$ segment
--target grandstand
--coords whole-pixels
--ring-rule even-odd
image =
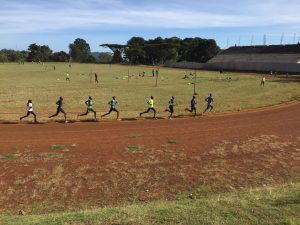
[[[204,67],[205,69],[216,70],[244,71],[270,71],[282,73],[300,73],[300,43],[295,45],[281,45],[259,46],[254,46],[232,47],[228,49],[222,51],[215,57],[207,62]]]

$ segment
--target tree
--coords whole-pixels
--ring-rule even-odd
[[[58,62],[68,62],[70,58],[70,55],[63,51],[59,51],[61,52],[57,52],[53,53],[52,58],[53,61]]]
[[[123,62],[123,60],[121,52],[122,51],[116,50],[113,55],[112,62],[115,63],[119,63]]]
[[[139,37],[133,37],[127,42],[128,48],[125,49],[125,56],[131,64],[140,64],[145,63],[146,53],[144,49],[145,40],[143,38]]]
[[[77,38],[73,43],[69,45],[69,52],[71,57],[73,61],[78,62],[87,62],[87,60],[91,53],[90,47],[88,43],[83,39]]]
[[[43,45],[41,46],[34,43],[34,44],[29,45],[28,50],[29,51],[27,60],[32,61],[38,62],[41,61],[43,62],[51,60],[50,59],[52,54],[52,50],[47,45]]]
[[[89,55],[86,61],[86,63],[96,63],[97,62],[96,58],[92,55]]]
[[[50,60],[52,55],[52,50],[48,47],[50,46],[45,45],[41,45],[43,46],[40,46],[41,57],[41,61],[45,62]]]
[[[0,54],[0,62],[2,62],[3,63],[8,61],[8,60],[5,54],[1,51]]]
[[[113,53],[109,52],[100,52],[99,55],[99,62],[102,63],[109,63],[111,62],[113,57]]]

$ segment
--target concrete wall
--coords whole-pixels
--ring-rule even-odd
[[[204,69],[213,70],[221,70],[242,71],[265,71],[270,72],[268,71],[279,72],[296,73],[300,73],[300,64],[290,63],[272,63],[252,62],[217,62],[215,63],[209,63],[205,65]]]
[[[205,64],[204,63],[188,62],[185,61],[181,62],[167,61],[165,64],[166,67],[176,68],[189,69],[204,69]]]
[[[226,54],[222,55],[219,55],[214,58],[205,64],[204,69],[216,70],[249,71],[267,71],[295,73],[300,73],[300,54]]]
[[[176,62],[168,61],[165,65],[166,67],[188,69],[197,69],[220,70],[243,71],[264,71],[268,72],[271,71],[275,72],[294,73],[300,73],[300,54],[222,54],[215,57],[206,63],[184,62]]]

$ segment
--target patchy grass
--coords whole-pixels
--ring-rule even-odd
[[[170,144],[178,144],[180,142],[176,141],[178,140],[172,139],[167,142]]]
[[[213,191],[211,187],[206,185],[202,185],[196,189],[196,194],[207,195]]]
[[[213,161],[214,165],[219,166],[223,166],[225,164],[225,160],[221,159],[217,159],[219,160],[215,160],[214,163]]]
[[[288,224],[295,225],[300,223],[300,183],[288,185],[281,185],[256,189],[252,189],[236,190],[231,192],[219,194],[210,194],[205,197],[192,199],[190,198],[180,199],[173,201],[161,201],[144,204],[136,203],[125,206],[100,208],[96,208],[75,212],[69,212],[49,214],[33,215],[17,216],[17,212],[13,214],[5,213],[0,213],[0,218],[1,224],[10,225],[76,225],[96,225],[119,224],[151,225],[154,224],[180,224],[184,225],[197,224],[232,225],[272,224],[283,225]],[[206,187],[201,187],[200,190],[206,192],[210,189]]]
[[[46,154],[48,155],[47,156],[51,158],[57,156],[59,154],[55,152],[50,152]]]
[[[59,144],[55,144],[51,146],[51,149],[54,150],[62,150],[66,148],[66,145]]]
[[[127,148],[129,150],[142,150],[144,147],[140,145],[128,145]]]
[[[29,98],[33,100],[36,111],[39,112],[39,121],[47,121],[48,113],[56,109],[55,103],[59,95],[63,96],[66,101],[64,106],[69,118],[75,119],[77,113],[70,112],[80,112],[84,107],[85,97],[91,95],[95,101],[95,110],[100,112],[102,106],[107,104],[113,89],[120,108],[127,108],[122,113],[122,118],[134,118],[143,110],[150,95],[154,95],[156,108],[161,117],[169,114],[163,112],[169,99],[170,95],[175,95],[177,104],[176,113],[185,114],[184,110],[187,106],[193,93],[193,87],[188,80],[182,79],[185,73],[192,72],[179,69],[161,68],[157,87],[155,87],[155,79],[151,75],[153,67],[128,66],[95,64],[79,64],[73,63],[70,69],[67,63],[55,63],[57,70],[53,70],[53,61],[42,65],[27,63],[20,65],[13,63],[0,64],[0,86],[2,99],[9,99],[14,95],[14,101],[0,101],[1,119],[9,121],[14,120],[24,113],[24,106]],[[206,104],[204,99],[209,93],[213,93],[216,111],[228,111],[261,107],[280,103],[292,100],[300,96],[299,82],[272,82],[272,78],[268,79],[266,87],[262,88],[259,84],[261,78],[251,73],[229,73],[221,74],[217,71],[198,71],[197,85],[198,99],[198,108],[205,108]],[[100,72],[100,85],[91,84],[89,74],[90,73]],[[65,83],[65,77],[67,71],[70,75],[71,83]],[[143,71],[147,72],[145,78],[139,78],[138,74]],[[127,79],[128,69],[132,76],[129,83]],[[230,76],[234,82],[222,82]],[[29,88],[35,91],[28,92]]]
[[[8,153],[0,155],[0,158],[5,159],[16,159],[17,157],[17,155],[13,153]]]
[[[139,134],[131,134],[127,137],[132,138],[136,138],[134,139],[139,138],[143,135]]]

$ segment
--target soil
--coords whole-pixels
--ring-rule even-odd
[[[294,102],[288,104],[246,112],[223,114],[207,114],[194,118],[156,119],[141,119],[134,121],[108,121],[77,123],[63,123],[53,122],[42,124],[0,124],[0,211],[7,211],[23,209],[28,212],[40,209],[44,212],[78,208],[88,206],[104,206],[137,201],[142,202],[160,199],[173,199],[183,195],[188,198],[191,192],[195,198],[202,198],[208,190],[216,192],[245,187],[255,187],[268,184],[300,181],[300,102]]]

